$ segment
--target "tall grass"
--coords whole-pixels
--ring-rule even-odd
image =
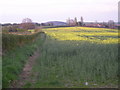
[[[43,43],[44,39],[42,36],[42,33],[38,33],[37,36],[33,35],[34,36],[22,36],[12,35],[14,36],[10,35],[6,35],[5,38],[8,42],[3,42],[3,45],[7,46],[7,45],[4,44],[9,44],[8,47],[5,47],[5,49],[11,49],[8,51],[3,55],[2,62],[2,71],[3,75],[2,80],[3,88],[5,88],[9,87],[9,86],[13,80],[15,80],[19,78],[19,74],[20,74],[24,66],[24,65],[30,56],[33,55],[34,51]],[[17,46],[16,48],[15,46],[13,50],[12,48],[11,50],[12,46],[14,46],[13,43],[16,45],[18,45],[14,42],[19,42],[20,37],[23,41],[23,42],[27,42],[32,38],[35,37],[34,42],[25,43],[25,44],[20,47]],[[25,40],[24,37],[29,38]],[[6,36],[10,36],[9,38]],[[10,42],[11,40],[12,42]],[[10,44],[10,48],[9,46]]]
[[[103,84],[104,85],[108,85],[112,84],[117,86],[117,82],[118,76],[117,78],[118,72],[118,45],[116,44],[99,44],[86,42],[72,41],[59,41],[51,39],[52,40],[48,39],[44,44],[41,51],[41,55],[39,59],[37,61],[37,65],[35,65],[35,68],[34,68],[38,74],[37,80],[38,80],[36,84],[34,85],[33,86],[37,88],[40,87],[86,87],[84,83],[87,82],[89,83],[88,87],[94,87],[94,83],[95,84],[99,86]]]

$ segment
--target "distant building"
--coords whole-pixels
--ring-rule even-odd
[[[115,28],[115,24],[113,20],[109,20],[108,23],[108,27],[111,28]]]
[[[92,27],[101,28],[105,28],[106,26],[102,24],[98,23],[89,23],[84,25],[87,27]]]

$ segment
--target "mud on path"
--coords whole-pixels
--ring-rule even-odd
[[[22,72],[19,76],[19,79],[14,81],[13,82],[10,86],[10,88],[22,88],[27,82],[34,83],[34,82],[35,81],[30,78],[33,73],[32,74],[32,69],[35,63],[35,60],[39,57],[40,53],[40,51],[38,48],[36,52],[33,52],[35,53],[31,56],[30,56],[27,62],[24,67]],[[35,75],[35,74],[34,73],[34,75]]]

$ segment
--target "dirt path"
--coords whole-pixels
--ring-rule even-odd
[[[24,67],[22,72],[19,77],[19,80],[13,81],[13,82],[10,87],[11,88],[22,88],[26,83],[27,82],[33,83],[31,82],[33,82],[31,78],[30,78],[32,74],[32,69],[35,63],[35,60],[39,57],[40,53],[39,49],[31,56],[30,56],[27,62]]]

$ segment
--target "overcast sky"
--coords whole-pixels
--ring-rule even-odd
[[[79,22],[81,16],[83,16],[85,22],[86,21],[93,21],[93,22],[97,20],[98,22],[101,21],[106,21],[111,20],[118,21],[118,1],[120,0],[0,0],[0,23],[21,23],[22,19],[25,18],[31,18],[33,22],[37,22],[42,23],[40,22],[55,21],[67,21],[65,20],[69,17],[72,18],[77,17]]]

